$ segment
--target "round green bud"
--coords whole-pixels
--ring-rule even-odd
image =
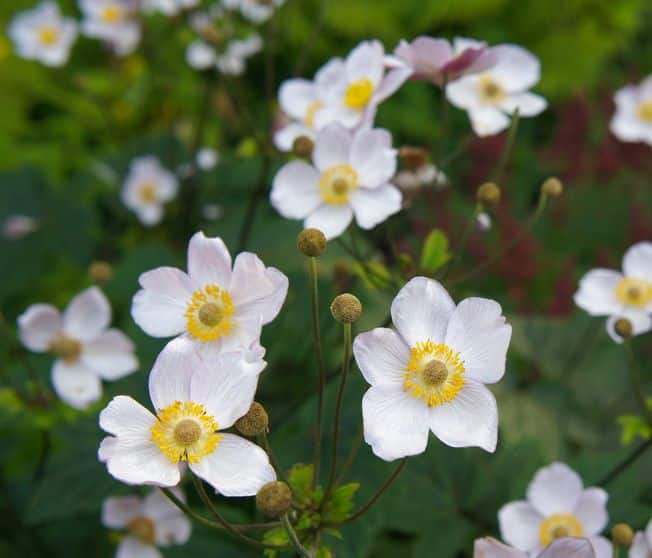
[[[557,177],[551,177],[544,181],[541,187],[541,190],[544,195],[555,198],[561,196],[563,192],[563,184]]]
[[[327,245],[327,241],[323,232],[317,229],[310,228],[302,231],[297,238],[297,247],[303,254],[309,257],[318,257],[323,253]]]
[[[496,183],[492,182],[487,182],[480,185],[477,191],[477,198],[479,202],[485,206],[494,206],[498,204],[500,200],[501,196],[501,192],[500,188]]]
[[[337,321],[344,323],[354,323],[359,319],[362,312],[362,307],[361,303],[357,297],[349,293],[345,293],[337,296],[333,301],[330,308],[333,316]]]
[[[269,423],[269,418],[267,413],[263,406],[259,403],[254,401],[246,414],[235,422],[235,426],[236,430],[245,436],[252,437],[262,434],[268,431]]]
[[[108,262],[104,261],[93,261],[89,266],[88,270],[88,274],[92,281],[99,283],[106,283],[112,279],[114,274],[112,266]]]
[[[614,526],[611,531],[612,539],[614,543],[619,546],[626,547],[630,546],[634,537],[633,529],[628,525],[623,523],[619,523]]]
[[[258,510],[265,515],[272,518],[277,518],[290,511],[292,504],[292,495],[290,487],[285,483],[281,481],[274,481],[264,485],[256,495],[256,505]]]
[[[304,159],[308,159],[312,154],[314,147],[314,143],[312,139],[307,136],[297,136],[294,141],[292,147],[292,151],[296,156]]]
[[[614,329],[617,334],[624,339],[627,339],[631,337],[633,333],[633,325],[628,319],[624,318],[619,318],[614,325]]]

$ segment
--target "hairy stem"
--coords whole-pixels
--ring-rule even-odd
[[[501,179],[504,170],[510,158],[517,133],[519,121],[519,110],[517,108],[512,115],[511,123],[505,145],[501,157],[494,170],[491,176],[491,181],[495,182]]]
[[[292,526],[287,514],[284,514],[281,519],[282,524],[288,534],[291,541],[292,545],[296,551],[301,557],[308,558],[313,558],[311,554],[308,550],[304,548]]]
[[[647,404],[640,373],[632,345],[632,338],[624,340],[623,345],[633,390],[641,410],[648,424],[652,427],[652,410]]]
[[[627,469],[652,446],[652,438],[650,438],[637,447],[633,452],[613,467],[597,484],[597,486],[605,487],[618,477],[622,473]]]

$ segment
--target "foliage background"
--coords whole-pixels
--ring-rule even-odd
[[[596,264],[619,267],[622,252],[634,241],[652,238],[649,147],[620,144],[608,133],[612,91],[652,71],[652,11],[647,0],[552,0],[544,2],[505,0],[346,0],[288,0],[269,27],[274,89],[300,65],[308,77],[330,56],[343,55],[360,40],[377,36],[391,50],[398,40],[420,34],[469,36],[524,45],[542,59],[543,77],[538,89],[552,105],[540,118],[523,120],[492,232],[474,234],[462,262],[469,269],[518,233],[535,204],[542,179],[556,173],[564,179],[567,195],[502,261],[471,282],[451,288],[456,299],[476,294],[499,299],[515,328],[506,377],[495,389],[501,415],[500,448],[494,456],[474,449],[451,449],[431,438],[428,453],[411,460],[403,476],[366,517],[329,543],[340,557],[469,557],[473,537],[496,532],[496,512],[505,501],[522,497],[534,470],[556,459],[568,461],[590,485],[626,454],[616,416],[636,412],[621,349],[608,340],[602,320],[592,320],[573,307],[572,296],[579,276]],[[90,281],[86,270],[93,259],[110,260],[116,276],[103,287],[114,307],[114,322],[137,342],[141,372],[105,387],[105,399],[126,392],[146,403],[146,377],[163,341],[147,338],[130,319],[129,306],[140,273],[157,265],[184,265],[184,249],[192,230],[222,236],[235,251],[262,162],[249,131],[240,120],[231,93],[218,78],[205,98],[203,78],[184,64],[184,47],[192,38],[179,20],[148,17],[142,47],[126,60],[113,59],[94,41],[80,39],[66,68],[54,71],[14,57],[6,34],[0,35],[0,221],[17,212],[37,217],[41,228],[18,242],[0,238],[0,306],[7,323],[0,342],[0,556],[113,556],[116,538],[99,525],[100,502],[108,495],[134,491],[113,481],[96,459],[99,404],[82,414],[41,396],[28,368],[47,383],[51,361],[47,356],[26,355],[15,342],[15,317],[31,303],[47,300],[61,307]],[[305,262],[293,247],[298,224],[282,220],[262,199],[247,247],[290,276],[291,288],[283,313],[263,334],[269,362],[257,397],[271,410],[271,441],[284,467],[310,459],[316,367],[306,330],[310,319]],[[453,186],[394,218],[372,234],[366,247],[375,253],[389,230],[403,251],[418,256],[422,240],[434,226],[449,233],[453,246],[472,207],[474,192],[501,152],[504,136],[472,141],[466,154],[447,169]],[[117,193],[131,157],[155,152],[170,169],[188,160],[203,97],[207,103],[201,142],[221,150],[222,162],[214,171],[203,174],[170,207],[163,225],[146,231],[121,204]],[[394,132],[395,144],[432,145],[440,124],[437,91],[425,84],[410,84],[380,108],[379,123]],[[610,487],[610,519],[642,527],[652,511],[652,459],[648,455]],[[334,266],[349,257],[334,243],[321,263],[322,319],[330,371],[340,362],[339,331],[326,311],[326,303],[343,285],[332,280]],[[259,55],[235,84],[236,94],[262,132],[273,108],[265,98],[264,55]],[[188,546],[164,551],[166,556],[249,556],[248,551],[198,526]],[[393,292],[375,289],[355,276],[346,287],[363,299],[365,311],[358,330],[376,327],[384,320]],[[363,445],[349,476],[364,481],[357,502],[369,496],[391,470]],[[353,441],[360,423],[360,398],[366,386],[356,372],[346,397],[345,433]],[[635,347],[650,387],[652,347],[647,336],[636,340]],[[454,110],[450,147],[470,133],[465,114]],[[35,3],[27,0],[0,3],[0,25],[4,30],[12,14]],[[222,502],[234,518],[245,519],[254,514],[252,501]],[[201,219],[203,203],[220,203],[225,215],[215,223]],[[73,1],[61,1],[68,13],[74,13]]]

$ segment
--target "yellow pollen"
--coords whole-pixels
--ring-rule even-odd
[[[344,104],[350,108],[360,110],[364,108],[372,97],[374,87],[372,81],[366,78],[363,78],[350,83],[345,93],[344,100]]]
[[[142,202],[147,203],[152,203],[156,201],[157,197],[157,190],[155,184],[150,182],[146,182],[141,185],[140,189],[139,196]]]
[[[322,173],[319,184],[320,192],[322,199],[327,203],[335,205],[346,204],[349,200],[350,193],[358,187],[358,175],[354,168],[347,164],[339,164],[331,167]]]
[[[652,300],[652,284],[644,280],[630,277],[623,277],[616,287],[616,296],[620,301],[629,306],[640,307],[646,307]]]
[[[59,335],[50,342],[49,351],[56,356],[68,363],[72,363],[77,360],[81,352],[81,344],[76,340],[64,335]]]
[[[152,520],[143,516],[139,516],[130,520],[127,525],[127,529],[130,534],[138,539],[142,542],[149,545],[154,545],[156,539],[155,526]]]
[[[50,25],[45,25],[40,28],[38,34],[38,38],[41,43],[49,46],[53,45],[57,42],[59,38],[59,34],[58,30],[54,27]]]
[[[231,319],[235,308],[229,293],[216,285],[208,285],[193,294],[185,313],[187,321],[187,329],[191,336],[203,342],[214,341],[223,336],[230,334],[235,326]]]
[[[404,391],[415,397],[423,400],[427,405],[432,407],[453,401],[465,383],[464,376],[465,370],[464,363],[459,353],[446,345],[429,341],[419,342],[412,348],[409,360],[404,375]]]
[[[113,5],[109,5],[104,8],[101,15],[101,19],[106,23],[117,23],[121,18],[122,14],[119,6]]]
[[[501,85],[497,83],[494,79],[486,75],[479,77],[478,85],[480,92],[480,96],[483,102],[487,104],[496,104],[503,100],[505,96],[505,93]]]
[[[183,461],[191,463],[198,463],[201,459],[215,450],[222,436],[217,433],[218,425],[213,417],[209,415],[203,405],[197,403],[177,401],[158,412],[157,419],[151,429],[151,440],[172,463]]]
[[[638,115],[641,120],[648,124],[652,124],[652,100],[642,101],[638,106]]]
[[[541,545],[545,547],[555,540],[564,537],[584,537],[585,535],[582,525],[578,519],[573,514],[553,514],[542,521],[539,531],[539,537]]]
[[[314,128],[314,119],[317,112],[323,107],[323,103],[318,100],[312,103],[307,109],[303,119],[303,123],[309,128]]]

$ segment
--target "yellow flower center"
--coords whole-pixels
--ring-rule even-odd
[[[421,399],[430,407],[453,401],[464,385],[464,378],[465,368],[459,352],[455,351],[443,343],[419,342],[412,348],[409,360],[404,375],[404,391],[409,393],[413,396]]]
[[[638,307],[645,307],[652,299],[652,284],[644,280],[630,277],[625,277],[620,281],[616,287],[616,297],[626,305]]]
[[[151,182],[146,182],[141,185],[139,195],[140,198],[143,203],[148,203],[150,204],[155,202],[157,198],[157,192],[156,185]]]
[[[151,429],[151,439],[172,463],[183,461],[191,463],[198,463],[201,459],[215,450],[222,435],[217,433],[218,425],[213,417],[207,413],[203,405],[192,402],[183,402],[177,401],[158,412],[157,420]]]
[[[223,336],[230,334],[234,326],[231,318],[234,312],[235,308],[229,293],[216,285],[209,285],[194,293],[187,307],[185,315],[187,322],[187,330],[193,337],[203,342],[214,341]]]
[[[348,202],[350,193],[358,187],[358,175],[354,168],[347,164],[339,164],[331,167],[322,173],[319,184],[320,192],[322,199],[327,203],[335,205],[340,205]]]
[[[638,115],[640,119],[646,123],[652,124],[652,100],[642,101],[638,106]]]
[[[101,19],[106,23],[116,23],[120,20],[122,16],[122,12],[119,6],[112,4],[105,7],[101,14]]]
[[[363,78],[350,83],[345,93],[344,100],[344,104],[350,108],[359,110],[365,107],[371,98],[373,93],[374,87],[372,81],[366,78]]]
[[[317,112],[323,107],[323,103],[318,100],[312,103],[307,109],[303,119],[303,123],[309,128],[314,128],[314,119]]]
[[[486,75],[479,77],[478,85],[480,96],[483,102],[487,104],[496,104],[503,100],[505,96],[505,92],[501,85],[492,78]]]
[[[51,46],[58,42],[59,34],[58,30],[54,27],[50,25],[45,25],[39,28],[38,37],[39,41],[44,45]]]
[[[142,542],[149,545],[154,545],[156,538],[155,526],[152,520],[143,516],[139,516],[130,520],[127,525],[127,529],[130,534],[138,539]]]
[[[79,357],[82,348],[80,343],[74,339],[61,334],[54,338],[50,343],[49,348],[49,352],[60,358],[69,364],[75,362]]]
[[[540,544],[545,547],[558,538],[569,537],[584,537],[585,535],[582,525],[578,519],[573,514],[554,514],[544,519],[540,526],[539,533]]]

